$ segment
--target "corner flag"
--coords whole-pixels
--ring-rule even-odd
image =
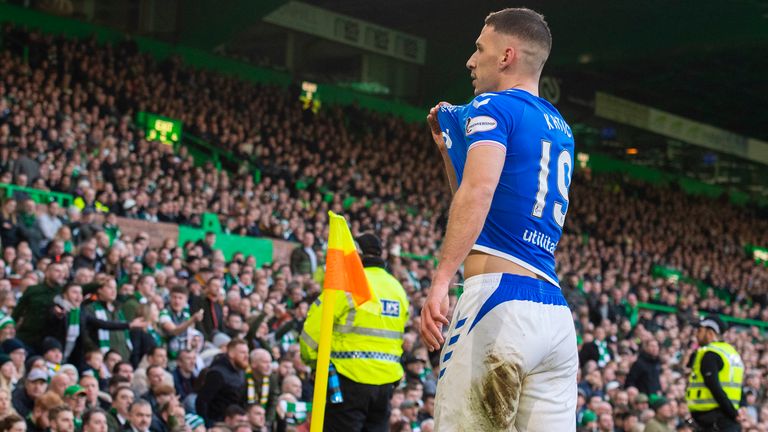
[[[311,432],[322,432],[324,421],[330,361],[330,350],[333,325],[335,299],[338,291],[345,291],[351,294],[356,307],[375,308],[378,302],[370,302],[374,297],[364,271],[361,259],[357,252],[354,241],[346,221],[342,216],[329,211],[330,223],[326,261],[326,272],[323,289],[321,327],[319,340],[312,414],[310,428]]]
[[[362,305],[372,298],[372,292],[365,275],[361,259],[357,252],[353,238],[344,217],[329,212],[330,224],[326,262],[326,271],[323,289],[339,290],[349,292],[352,296],[356,306]]]

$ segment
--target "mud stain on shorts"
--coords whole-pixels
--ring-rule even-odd
[[[519,403],[522,381],[520,364],[503,359],[500,355],[492,352],[487,354],[484,361],[487,372],[473,387],[471,396],[473,413],[484,420],[490,430],[509,430],[515,421]]]

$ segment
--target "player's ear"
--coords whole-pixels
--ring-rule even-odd
[[[500,59],[499,64],[500,69],[504,69],[512,65],[515,60],[516,55],[517,57],[517,52],[515,48],[511,46],[504,47],[504,51]]]

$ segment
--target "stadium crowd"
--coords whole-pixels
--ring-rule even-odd
[[[0,182],[76,195],[74,206],[35,202],[23,193],[4,198],[0,215],[0,310],[0,429],[9,430],[25,420],[30,430],[65,430],[69,421],[86,431],[119,430],[128,422],[138,430],[303,430],[307,426],[295,403],[311,401],[313,376],[298,354],[298,338],[307,309],[320,291],[328,209],[347,215],[354,235],[371,230],[383,239],[385,259],[410,296],[412,320],[404,337],[404,380],[392,399],[392,430],[430,430],[438,361],[418,341],[418,311],[433,272],[433,261],[405,258],[437,253],[449,197],[439,160],[423,127],[351,107],[327,107],[315,115],[304,111],[293,93],[189,68],[174,58],[159,62],[140,52],[130,40],[113,46],[44,35],[7,25],[2,28],[3,49],[0,53]],[[692,323],[699,310],[768,321],[768,271],[746,255],[744,244],[768,245],[768,223],[751,210],[613,176],[592,176],[587,170],[574,176],[567,226],[557,252],[562,288],[573,310],[580,341],[579,426],[584,431],[686,430],[686,361],[695,348]],[[205,211],[219,214],[225,232],[301,242],[288,262],[258,263],[244,252],[227,261],[210,233],[204,241],[179,246],[169,239],[159,248],[150,248],[148,234],[122,235],[115,216],[197,225]],[[246,169],[216,170],[210,162],[197,167],[186,149],[147,142],[132,121],[138,111],[158,112],[183,120],[187,131],[259,167],[263,177],[258,183]],[[756,327],[733,327],[724,336],[743,356],[748,374],[743,400],[746,430],[768,431],[768,403],[764,378],[768,372],[765,334]],[[706,285],[654,276],[654,266],[671,267]],[[640,301],[678,307],[677,315],[637,307]],[[348,195],[357,200],[345,208]]]

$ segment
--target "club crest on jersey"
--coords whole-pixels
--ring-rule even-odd
[[[491,117],[487,116],[478,116],[476,117],[471,117],[467,118],[465,128],[465,133],[467,136],[477,132],[483,132],[492,130],[497,127],[497,121]]]
[[[452,147],[452,140],[450,136],[450,132],[447,128],[446,131],[442,133],[442,137],[444,141],[445,145],[447,149],[451,149]]]
[[[382,300],[382,316],[399,317],[400,315],[400,305],[398,301],[390,300]]]

